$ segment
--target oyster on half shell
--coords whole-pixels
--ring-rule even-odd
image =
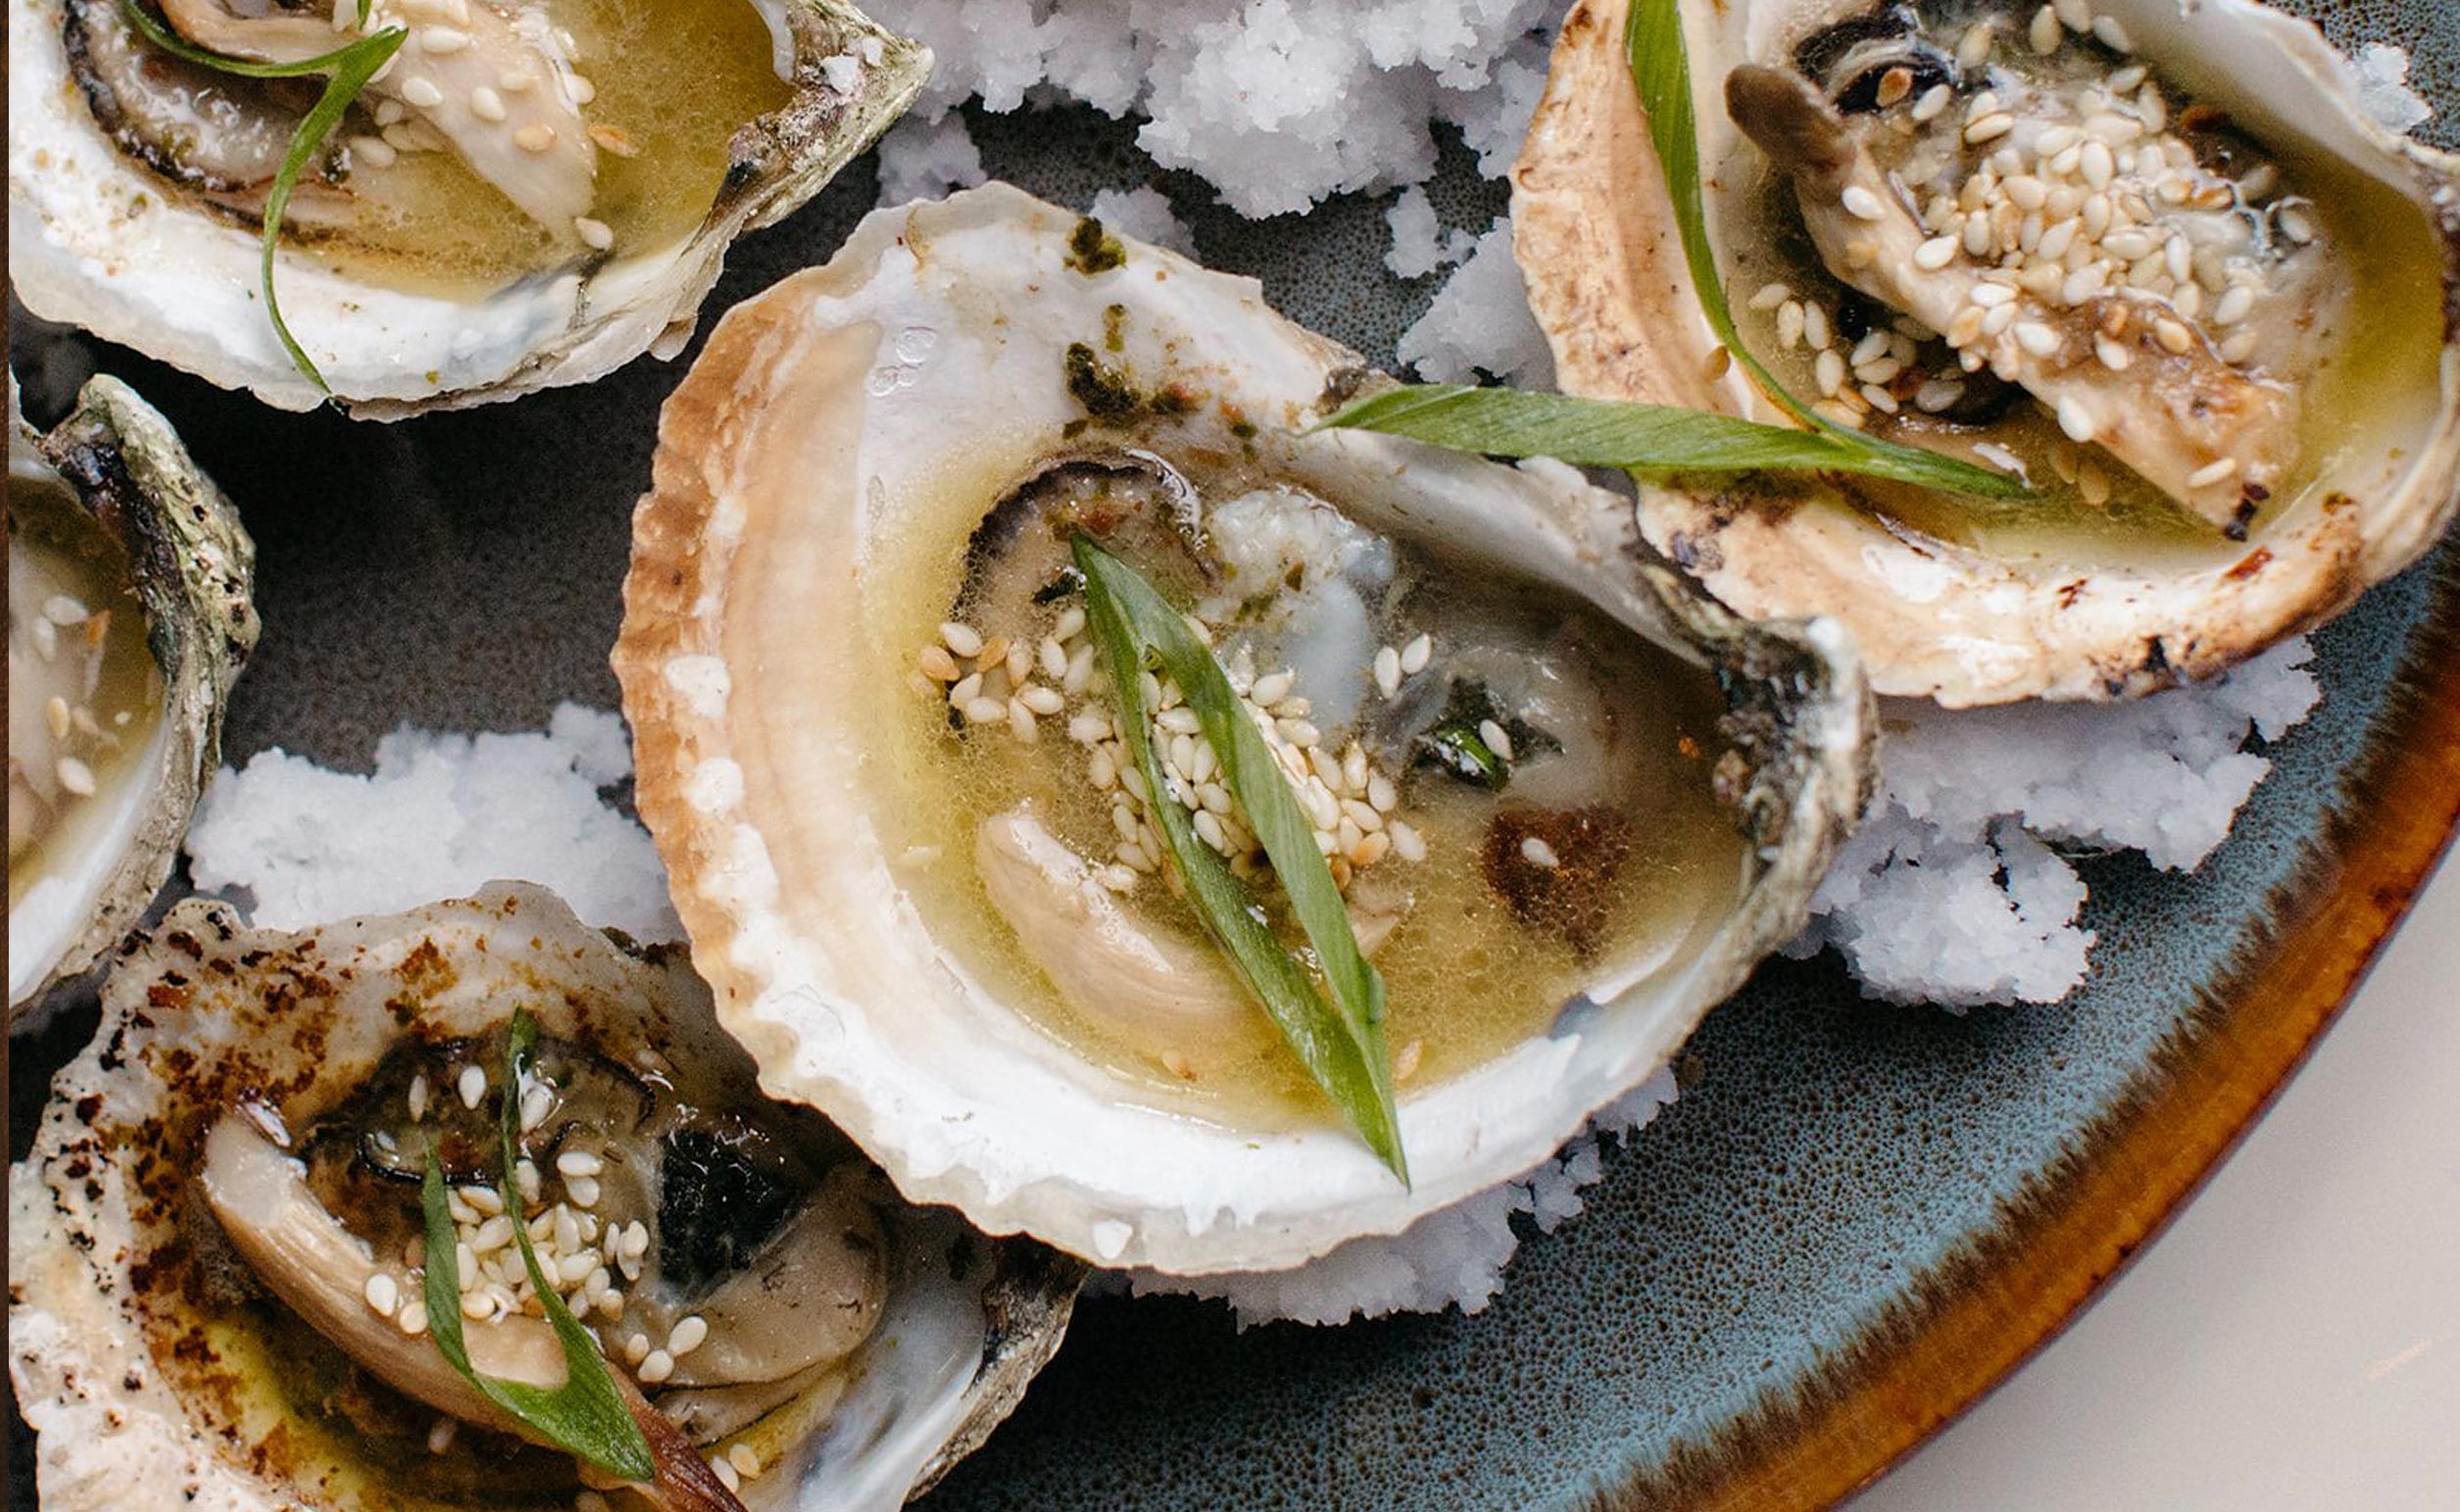
[[[1686,587],[1636,540],[1628,503],[1555,464],[1515,468],[1362,432],[1307,430],[1373,376],[1353,355],[1276,317],[1254,281],[1213,272],[999,184],[868,218],[835,259],[730,312],[664,414],[653,489],[640,506],[616,664],[636,741],[640,802],[725,1023],[763,1062],[766,1087],[826,1110],[917,1200],[951,1202],[992,1232],[1022,1231],[1098,1261],[1189,1273],[1291,1267],[1362,1234],[1386,1234],[1535,1165],[1605,1102],[1647,1079],[1763,954],[1791,935],[1868,785],[1869,697],[1833,624],[1747,625]],[[1288,778],[1388,992],[1386,1019],[1411,1184],[1404,1188],[1323,1099],[1187,910],[1097,664],[1071,543],[1093,537],[1192,616]],[[1158,678],[1148,692],[1168,792],[1272,924],[1281,900],[1197,720]]]
[[[911,1208],[816,1114],[761,1097],[750,1062],[711,1018],[709,995],[676,949],[642,951],[584,925],[550,894],[499,883],[469,899],[291,934],[246,929],[221,902],[185,901],[115,962],[95,1042],[59,1076],[31,1154],[10,1172],[11,1369],[46,1508],[265,1512],[301,1505],[400,1508],[569,1505],[589,1487],[570,1455],[538,1445],[449,1367],[431,1336],[421,1293],[420,1180],[431,1158],[443,1169],[461,1245],[466,1347],[480,1371],[547,1389],[565,1377],[563,1353],[531,1295],[510,1225],[522,1221],[573,1311],[594,1333],[676,1486],[699,1477],[699,1492],[650,1496],[597,1483],[617,1507],[721,1507],[811,1508],[886,1512],[928,1484],[1005,1416],[1060,1340],[1082,1268],[1033,1244],[983,1240],[950,1214]],[[517,1093],[525,1169],[507,1194],[497,1151],[507,1026],[525,1007],[542,1032]]]
[[[2026,474],[2040,500],[1994,505],[1860,480],[1643,491],[1642,530],[1728,605],[1747,614],[1831,613],[1851,627],[1880,691],[1973,706],[2029,697],[2109,700],[2209,675],[2332,615],[2421,555],[2447,526],[2460,486],[2460,359],[2448,312],[2460,290],[2460,161],[2402,136],[2369,113],[2374,85],[2310,24],[2249,0],[2060,0],[2054,7],[1981,0],[1742,0],[1680,8],[1693,73],[1708,228],[1745,344],[1831,419]],[[1514,173],[1516,248],[1566,392],[1783,417],[1720,353],[1694,290],[1624,47],[1630,0],[1581,0],[1564,24],[1546,94]]]
[[[197,799],[216,768],[224,703],[259,635],[251,599],[254,548],[229,502],[196,466],[166,420],[116,379],[97,377],[83,385],[73,413],[46,435],[25,424],[10,387],[10,820],[9,1000],[12,1022],[55,982],[81,972],[136,921],[169,875]]]
[[[800,207],[907,108],[929,69],[929,51],[877,26],[845,0],[380,0],[366,12],[317,1],[147,0],[185,41],[225,56],[292,63],[386,27],[407,27],[408,39],[353,105],[290,200],[274,277],[284,318],[337,398],[358,415],[387,418],[592,380],[652,349],[670,356],[687,338],[732,240]],[[318,80],[241,78],[165,54],[129,24],[122,0],[11,0],[11,276],[27,307],[286,409],[309,409],[323,399],[275,339],[260,286],[261,228],[268,193]]]

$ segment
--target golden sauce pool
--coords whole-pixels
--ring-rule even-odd
[[[52,869],[48,857],[73,855],[112,822],[112,796],[132,780],[160,724],[163,680],[147,648],[144,608],[128,586],[128,564],[119,544],[81,512],[61,485],[21,477],[11,478],[10,552],[11,902],[13,905]]]
[[[787,104],[794,89],[775,73],[772,35],[752,0],[555,0],[550,15],[572,35],[574,68],[596,87],[581,117],[627,139],[633,152],[597,151],[596,193],[590,215],[613,230],[615,257],[674,245],[692,233],[712,209],[726,172],[730,138],[743,125]],[[352,230],[331,238],[291,232],[294,244],[348,276],[387,287],[447,294],[483,292],[572,260],[579,252],[568,234],[549,233],[447,149],[406,153],[379,173],[384,193],[354,196]],[[365,101],[337,136],[347,137],[367,126]]]
[[[1401,773],[1399,814],[1423,838],[1425,858],[1410,864],[1390,856],[1359,872],[1350,895],[1354,907],[1383,889],[1406,890],[1407,911],[1371,954],[1388,987],[1387,1034],[1402,1095],[1469,1070],[1548,1029],[1602,962],[1659,959],[1734,895],[1747,868],[1746,846],[1709,789],[1722,706],[1708,677],[1572,605],[1546,605],[1540,616],[1577,621],[1585,643],[1608,649],[1621,686],[1646,689],[1621,706],[1642,777],[1622,803],[1630,845],[1602,894],[1602,916],[1586,956],[1559,933],[1526,926],[1488,882],[1483,857],[1498,798],[1427,768]],[[880,743],[866,768],[892,867],[940,944],[996,998],[1142,1096],[1246,1127],[1283,1128],[1338,1121],[1286,1046],[1269,1034],[1255,1052],[1191,1072],[1079,1013],[1030,960],[988,892],[974,858],[977,828],[1023,802],[1081,857],[1103,861],[1117,842],[1107,797],[1089,780],[1087,749],[1067,738],[1065,713],[1045,719],[1034,743],[1017,742],[1004,725],[954,729],[945,691],[916,669],[917,649],[933,643],[965,579],[965,551],[943,536],[909,527],[879,544],[860,613],[878,671],[863,718]],[[1431,676],[1444,670],[1442,625],[1472,595],[1438,569],[1386,632],[1435,630]],[[1145,928],[1202,942],[1202,923],[1156,876],[1145,876],[1128,897],[1131,913]],[[985,633],[1045,635],[1048,624],[984,626]],[[888,518],[928,516],[927,510],[883,510]],[[1129,562],[1158,580],[1156,564]]]

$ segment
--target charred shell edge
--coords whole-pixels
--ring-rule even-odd
[[[127,1295],[108,1278],[127,1257],[96,1230],[125,1220],[125,1188],[98,1186],[99,1181],[133,1184],[150,1178],[97,1146],[98,1123],[118,1112],[105,1100],[132,1075],[163,1076],[162,1066],[138,1073],[124,1040],[132,1019],[142,1024],[157,974],[203,965],[209,975],[270,948],[274,975],[293,977],[327,953],[341,957],[369,950],[368,931],[498,923],[528,907],[553,940],[548,952],[521,969],[589,971],[587,965],[556,967],[550,958],[578,934],[602,943],[626,964],[698,982],[681,944],[642,946],[615,929],[590,929],[542,888],[499,881],[471,897],[288,933],[249,928],[228,902],[201,897],[182,900],[152,927],[130,937],[115,955],[115,970],[130,973],[126,985],[113,977],[99,1033],[83,1052],[57,1073],[33,1150],[11,1171],[11,1228],[29,1283],[49,1292],[65,1273],[50,1266],[55,1243],[74,1253],[74,1275],[95,1282],[94,1305],[117,1310]],[[993,1267],[983,1286],[984,1345],[967,1384],[965,1416],[922,1466],[908,1497],[919,1496],[1009,1416],[1062,1341],[1088,1267],[1027,1238],[969,1235],[962,1243],[989,1246]],[[34,1419],[71,1439],[127,1425],[106,1383],[77,1377],[88,1356],[64,1348],[56,1315],[44,1314],[45,1326],[10,1351],[12,1382]],[[274,1504],[234,1494],[264,1473],[245,1464],[224,1462],[179,1412],[172,1440],[155,1440],[184,1459],[190,1503],[233,1512]],[[159,1403],[160,1376],[130,1369],[121,1387],[134,1402]],[[81,1466],[54,1455],[47,1442],[38,1452],[43,1472],[74,1477]],[[13,1292],[13,1339],[22,1309],[49,1304]],[[93,1488],[80,1478],[67,1488],[74,1501]],[[390,969],[406,970],[416,951]],[[43,1191],[27,1207],[29,1188]]]
[[[230,501],[195,463],[167,420],[119,380],[99,375],[83,385],[74,411],[35,445],[94,518],[123,546],[148,618],[147,646],[165,680],[166,748],[155,770],[130,777],[154,785],[149,807],[121,862],[105,885],[99,916],[69,943],[43,982],[24,1001],[34,1002],[59,982],[79,974],[131,928],[171,874],[195,803],[218,765],[224,705],[261,633],[253,599],[255,548]]]

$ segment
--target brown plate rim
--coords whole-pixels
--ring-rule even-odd
[[[2249,936],[2127,1092],[2079,1132],[2080,1148],[2006,1203],[1993,1227],[1966,1239],[1806,1384],[1766,1397],[1701,1443],[1593,1496],[1598,1512],[1682,1507],[1687,1512],[1825,1512],[1873,1484],[1983,1399],[2076,1320],[2182,1210],[2260,1119],[2350,1000],[2460,830],[2460,563],[2447,552],[2416,570],[2431,574],[2431,603],[2363,753],[2339,781],[2337,804],[2292,875],[2275,887]]]

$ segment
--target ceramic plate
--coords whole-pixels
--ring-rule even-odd
[[[1236,1333],[1223,1309],[1182,1300],[1093,1300],[1015,1418],[928,1499],[933,1512],[1015,1509],[1826,1507],[1953,1416],[2064,1322],[2152,1233],[2266,1102],[2347,994],[2448,836],[2460,805],[2460,557],[2445,549],[2317,637],[2326,698],[2317,714],[2268,753],[2277,763],[2224,849],[2193,876],[2159,875],[2131,857],[2091,861],[2093,976],[2062,1006],[1954,1015],[1867,1004],[1832,959],[1773,964],[1710,1019],[1685,1056],[1683,1098],[1609,1161],[1583,1216],[1524,1245],[1502,1295],[1479,1315]],[[378,737],[401,721],[459,730],[541,728],[560,700],[615,705],[609,669],[633,500],[647,481],[657,408],[684,367],[643,361],[591,387],[391,426],[278,415],[115,350],[102,362],[160,407],[241,506],[259,543],[264,643],[230,708],[228,757],[278,746],[332,765],[365,768]],[[1385,275],[1382,202],[1353,198],[1260,224],[1206,208],[1201,182],[1153,171],[1123,126],[1081,112],[974,120],[990,171],[1070,204],[1105,186],[1156,182],[1172,194],[1209,264],[1258,274],[1278,307],[1384,362],[1434,289]],[[2460,7],[2378,3],[2315,8],[2338,42],[2398,41],[2443,114],[2424,134],[2460,141]],[[829,253],[874,196],[861,166],[800,215],[739,246],[713,312]],[[1433,192],[1446,223],[1484,227],[1504,202],[1454,151]],[[16,1057],[17,1128],[90,1019],[76,1017]]]

